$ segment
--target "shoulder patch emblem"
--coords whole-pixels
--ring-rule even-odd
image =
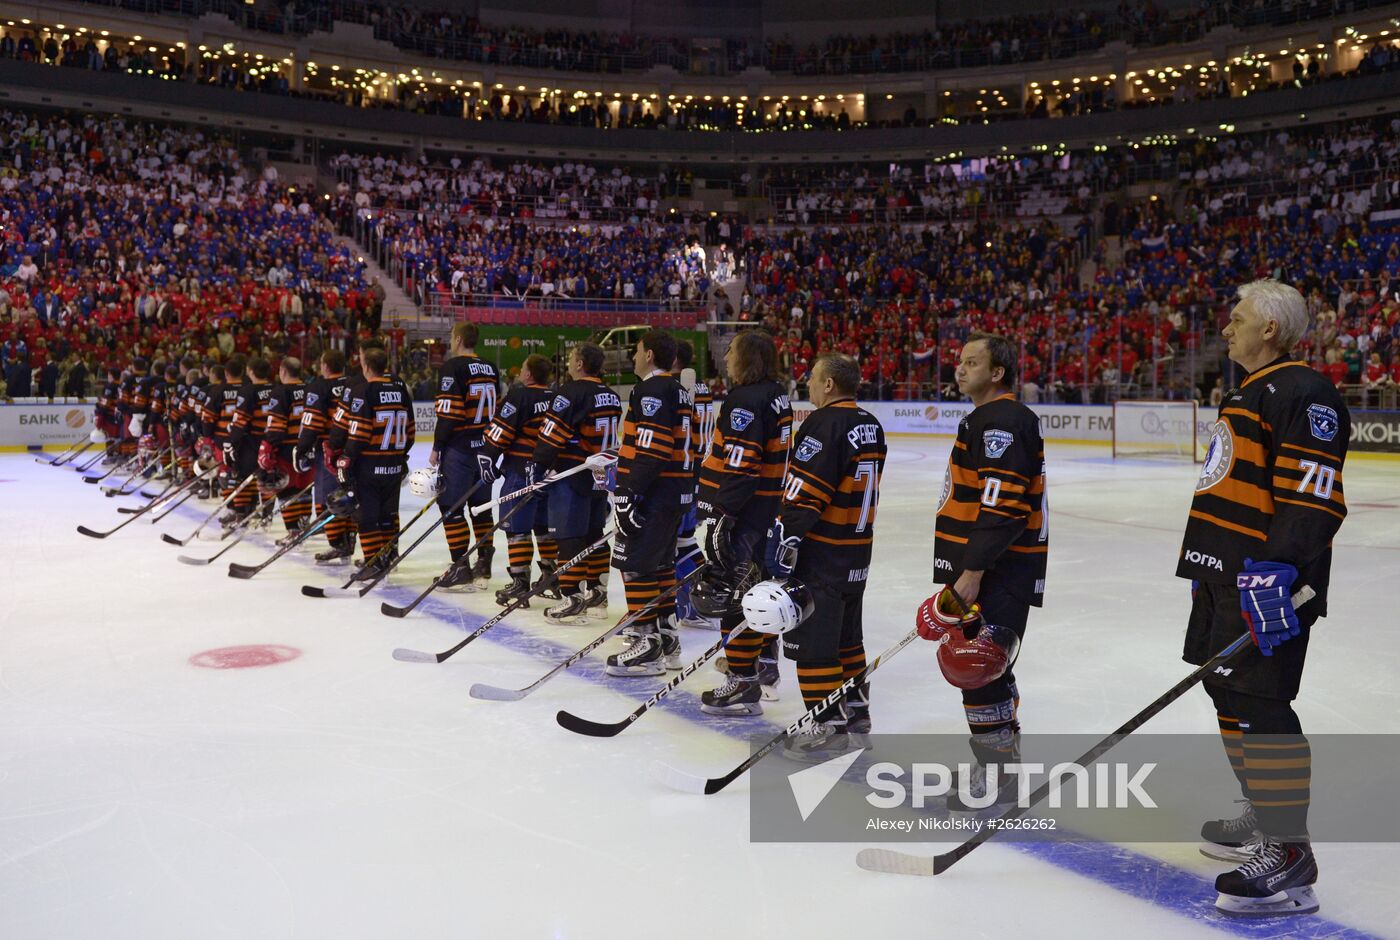
[[[360,398],[354,398],[351,407],[351,411],[358,411],[362,410],[364,403],[364,399]]]
[[[731,412],[730,419],[731,426],[733,430],[741,432],[745,430],[751,423],[754,418],[754,413],[746,409],[736,408]]]
[[[662,402],[659,398],[648,396],[643,396],[640,403],[643,415],[649,417],[655,415],[660,409]]]
[[[1311,404],[1306,411],[1312,436],[1324,442],[1329,442],[1333,441],[1340,427],[1338,416],[1336,411],[1330,407],[1318,404]]]
[[[454,385],[455,381],[452,376],[443,376],[441,383],[441,391],[446,392],[451,390]]]
[[[508,418],[515,414],[517,409],[514,404],[508,402],[503,404],[498,413],[501,418]]]
[[[812,437],[805,437],[798,445],[795,452],[795,459],[800,462],[807,462],[820,453],[823,448],[823,443]]]
[[[319,394],[315,393],[307,393],[305,397],[305,405],[309,407],[315,405],[319,399]]]
[[[569,399],[562,395],[556,395],[551,405],[551,409],[556,412],[565,412],[570,407],[571,403]]]
[[[986,456],[990,459],[997,459],[1007,450],[1014,441],[1014,437],[1010,432],[992,429],[983,432],[983,446]]]
[[[1205,491],[1216,485],[1228,475],[1232,467],[1234,455],[1234,442],[1232,430],[1226,420],[1220,419],[1212,426],[1210,439],[1196,488],[1197,492]]]

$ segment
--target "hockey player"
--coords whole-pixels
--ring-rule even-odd
[[[968,796],[979,798],[986,794],[987,767],[1016,759],[1019,752],[1018,693],[1012,667],[1028,620],[1029,608],[1042,606],[1048,553],[1048,520],[1044,510],[1044,453],[1037,415],[1014,399],[1016,348],[1004,337],[974,331],[965,341],[955,375],[959,389],[975,406],[961,421],[948,463],[935,528],[934,582],[950,585],[964,604],[980,607],[981,622],[970,608],[966,615],[945,593],[928,598],[921,606],[915,619],[922,638],[941,642],[939,664],[950,683],[961,689],[975,763],[967,788]],[[987,647],[992,668],[971,673],[959,669],[949,646],[976,643]],[[955,793],[947,805],[954,811],[967,809]],[[999,787],[999,798],[1011,798],[1013,789]]]
[[[726,354],[726,368],[731,386],[715,422],[709,453],[702,465],[697,500],[701,521],[708,520],[705,557],[721,578],[730,578],[746,561],[762,562],[767,532],[778,512],[788,460],[793,417],[789,397],[778,382],[776,348],[768,332],[754,329],[735,336]],[[733,635],[743,622],[742,612],[735,608],[721,618],[721,631],[727,642],[727,662],[730,680],[713,690],[702,693],[702,710],[713,714],[754,713],[748,698],[756,691],[749,680],[757,676],[765,697],[774,698],[779,676],[771,639],[747,629]]]
[[[442,489],[438,500],[445,517],[443,528],[453,564],[438,583],[442,590],[474,590],[473,582],[489,580],[494,547],[489,542],[493,521],[490,513],[468,516],[468,509],[491,500],[489,483],[479,486],[481,465],[478,459],[482,452],[485,431],[493,419],[500,380],[495,366],[477,357],[475,349],[480,331],[470,322],[454,325],[450,342],[451,357],[442,366],[435,408],[437,421],[429,465],[442,468]],[[475,566],[470,563],[468,549],[473,537],[479,545]],[[450,511],[474,487],[475,491],[465,505]]]
[[[566,471],[598,453],[617,447],[621,400],[601,379],[605,356],[601,347],[584,341],[573,348],[568,363],[570,378],[552,398],[533,457],[533,478],[542,481],[549,470]],[[560,560],[571,559],[604,534],[609,509],[605,491],[596,489],[589,473],[576,473],[547,488],[549,533],[557,541]],[[611,555],[606,545],[583,562],[560,574],[559,584],[561,602],[545,611],[545,618],[555,623],[584,623],[591,610],[606,609],[607,597],[606,573]]]
[[[97,429],[105,438],[105,451],[104,464],[113,462],[120,446],[121,433],[118,423],[118,402],[120,390],[120,372],[117,368],[110,366],[105,370],[106,378],[95,404],[94,422]]]
[[[606,659],[606,673],[618,676],[658,676],[668,669],[680,669],[680,642],[676,632],[674,597],[658,602],[658,598],[676,585],[675,553],[682,517],[693,507],[695,481],[690,449],[693,419],[689,394],[670,370],[675,361],[676,341],[664,331],[650,330],[640,338],[634,351],[634,371],[640,380],[632,389],[622,431],[613,497],[616,533],[612,564],[622,575],[629,615],[651,606],[651,612],[633,624],[631,645]]]
[[[233,470],[236,480],[240,482],[259,472],[258,455],[266,426],[268,404],[272,391],[270,362],[260,357],[255,357],[248,362],[246,380],[238,391],[226,439],[223,445],[225,466]],[[253,511],[257,487],[249,486],[240,491],[234,499],[232,509],[224,519],[225,525],[233,525],[245,518]]]
[[[388,375],[388,355],[382,348],[370,347],[360,351],[365,385],[354,390],[349,412],[345,448],[336,460],[337,476],[341,486],[352,492],[358,505],[357,522],[366,563],[355,575],[355,580],[369,580],[381,574],[393,558],[392,550],[379,554],[381,548],[394,542],[398,535],[399,490],[407,470],[408,453],[414,442],[416,431],[410,392],[402,382]]]
[[[323,457],[332,424],[338,421],[344,423],[344,412],[349,406],[341,403],[348,383],[345,373],[346,359],[340,349],[328,348],[322,354],[319,365],[319,376],[307,385],[304,399],[301,424],[292,463],[299,470],[311,469],[314,475],[313,512],[318,515],[325,511],[330,494],[338,484],[333,469]],[[355,534],[351,517],[336,516],[327,523],[324,529],[329,549],[314,556],[317,563],[331,565],[349,564],[353,554]]]
[[[698,491],[700,469],[709,449],[715,416],[714,398],[709,386],[693,369],[694,349],[689,341],[677,340],[676,369],[682,384],[690,391],[693,417],[691,428],[691,460],[695,476],[695,487]],[[693,500],[683,517],[676,544],[676,578],[683,582],[700,563],[696,533],[698,525],[698,511]],[[678,625],[699,629],[718,630],[717,622],[698,613],[690,600],[690,584],[685,582],[676,595],[675,602]]]
[[[521,383],[510,388],[485,435],[485,443],[477,457],[482,484],[489,487],[499,474],[504,476],[503,493],[515,492],[528,486],[528,471],[553,394],[550,385],[554,367],[548,358],[532,353],[521,368]],[[541,576],[549,576],[556,562],[557,544],[549,534],[546,499],[542,493],[523,497],[525,505],[512,508],[503,525],[508,541],[508,570],[512,584],[496,592],[497,603],[504,605],[531,593],[530,568],[538,544]]]
[[[258,465],[263,472],[286,478],[286,484],[277,494],[281,501],[281,514],[288,534],[278,544],[283,545],[295,539],[310,519],[312,502],[309,494],[296,499],[291,499],[313,482],[310,468],[302,469],[295,466],[292,457],[302,419],[306,392],[300,360],[290,356],[283,359],[279,367],[278,378],[268,401],[263,439],[259,446]]]
[[[1240,388],[1224,395],[1188,518],[1176,576],[1192,580],[1193,596],[1183,659],[1201,665],[1247,630],[1260,651],[1208,676],[1203,683],[1215,706],[1227,755],[1248,804],[1242,818],[1207,823],[1203,829],[1208,855],[1245,861],[1216,879],[1219,909],[1238,914],[1311,913],[1319,908],[1312,886],[1319,874],[1306,827],[1310,797],[1310,748],[1291,703],[1299,691],[1311,626],[1326,613],[1332,542],[1347,513],[1341,477],[1350,434],[1350,418],[1341,396],[1325,377],[1289,355],[1308,330],[1305,298],[1291,286],[1266,279],[1242,286],[1224,331],[1229,358],[1249,373]],[[1311,587],[1314,597],[1294,609],[1292,594]]]
[[[237,467],[229,459],[231,451],[226,445],[245,372],[246,360],[241,354],[233,354],[222,366],[214,365],[210,384],[206,389],[202,419],[204,439],[201,446],[211,449],[223,468],[220,498],[227,498],[242,479],[237,477]]]

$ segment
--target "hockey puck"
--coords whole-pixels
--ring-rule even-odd
[[[266,644],[218,648],[201,652],[190,657],[189,662],[193,666],[212,669],[236,669],[268,666],[290,661],[302,655],[299,649],[283,645]]]

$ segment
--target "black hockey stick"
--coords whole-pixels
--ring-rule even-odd
[[[442,663],[498,624],[514,611],[527,607],[530,599],[541,594],[556,584],[560,574],[580,563],[607,542],[612,533],[606,531],[603,536],[570,559],[558,565],[551,575],[542,579],[529,593],[515,599],[495,615],[487,620],[460,642],[447,650],[436,654],[404,648],[396,648],[392,654],[394,659],[406,662],[425,662]]]
[[[130,523],[143,516],[157,506],[162,501],[158,498],[148,503],[138,511],[129,516],[115,527],[104,532],[100,532],[81,525],[77,526],[77,531],[86,536],[98,539],[104,539],[118,531]],[[175,492],[193,487],[196,478],[192,478],[179,486]]]
[[[349,598],[362,596],[358,589],[351,589],[356,580],[353,575],[343,585],[326,587],[303,585],[300,592],[305,596],[319,598]],[[400,530],[401,537],[432,508],[436,505],[436,500],[429,500]],[[381,547],[372,558],[366,559],[366,564],[370,564],[389,552],[394,544],[392,540]]]
[[[234,562],[229,565],[229,577],[246,580],[250,579],[300,545],[326,525],[334,515],[326,510],[318,518],[301,529],[291,541],[277,549],[269,558],[257,565],[244,565]]]
[[[158,504],[173,499],[184,489],[183,482],[192,482],[200,479],[207,475],[208,470],[195,475],[191,481],[184,481],[178,484],[173,481],[157,493],[149,493],[144,491],[140,494],[154,504]],[[144,505],[137,507],[122,506],[117,508],[118,513],[129,515],[143,512],[148,507]],[[186,498],[193,493],[192,489],[185,493]],[[151,518],[153,523],[164,515]]]
[[[123,481],[115,486],[102,487],[103,494],[108,497],[130,495],[140,488],[152,474],[159,469],[161,456],[166,452],[162,450],[149,459]]]
[[[779,746],[790,736],[799,732],[820,714],[840,700],[878,668],[880,664],[891,658],[916,638],[919,632],[915,629],[910,631],[893,646],[878,656],[856,675],[847,679],[821,702],[811,708],[727,774],[719,777],[705,778],[687,773],[660,762],[652,763],[651,775],[660,782],[680,791],[710,795],[722,790]]]
[[[108,454],[105,448],[81,464],[75,464],[69,468],[79,473],[84,473],[104,458]]]
[[[580,661],[612,637],[615,633],[629,625],[631,621],[624,621],[614,625],[601,635],[557,664],[541,677],[524,688],[518,689],[508,689],[483,683],[475,683],[469,690],[469,695],[477,699],[501,701],[517,701],[531,694],[544,684],[576,663]],[[697,555],[701,554],[697,546],[688,554]]]
[[[166,543],[182,547],[195,539],[204,528],[224,509],[229,505],[242,490],[254,481],[254,476],[250,475],[243,480],[239,485],[220,501],[201,523],[195,529],[190,535],[183,539],[177,539],[167,533],[162,534],[161,539]]]
[[[1252,646],[1251,634],[1246,632],[1079,757],[1074,763],[1078,766],[1087,767],[1217,669],[1242,657]],[[863,849],[857,855],[856,862],[861,869],[887,873],[931,876],[940,874],[994,836],[999,830],[999,824],[990,824],[978,828],[971,838],[954,849],[935,856],[920,856],[884,849]],[[1044,798],[1058,781],[1048,778],[1024,801],[1008,807],[999,818],[1003,822],[1014,820],[1024,815]],[[1292,597],[1294,608],[1300,607],[1315,596],[1315,591],[1309,586],[1303,586]]]
[[[100,482],[115,473],[124,471],[138,460],[138,455],[134,454],[124,459],[120,459],[107,470],[99,476],[82,478],[84,483],[95,484]]]
[[[47,459],[38,457],[35,458],[37,463],[53,466],[61,466],[70,462],[95,444],[92,440],[73,445],[66,451],[55,457]]]
[[[211,564],[242,541],[254,527],[268,522],[276,505],[276,499],[263,501],[241,521],[224,533],[222,539],[231,535],[235,536],[226,545],[209,558],[199,558],[180,554],[176,559],[183,564],[195,566],[205,566]]]

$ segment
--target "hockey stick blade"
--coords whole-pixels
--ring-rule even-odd
[[[80,534],[97,539],[105,539],[111,532],[99,532],[91,529],[83,525],[78,525],[77,530]]]
[[[321,587],[304,585],[301,590],[302,595],[309,597],[333,599],[355,599],[362,596],[361,592],[357,589],[340,586],[333,586]]]
[[[863,849],[857,854],[856,861],[859,868],[869,871],[894,874],[922,876],[931,876],[941,873],[938,863],[940,857],[919,856],[886,849]]]
[[[250,579],[261,570],[261,566],[255,565],[247,565],[234,562],[230,562],[228,574],[232,578],[245,580]]]
[[[469,696],[480,700],[499,701],[517,701],[523,699],[528,694],[527,690],[506,689],[483,683],[474,683],[469,690]]]
[[[404,648],[396,648],[391,655],[395,660],[405,662],[426,662],[439,663],[443,661],[442,655]]]
[[[167,533],[162,533],[161,536],[162,541],[172,545],[183,547],[190,539],[178,539]]]
[[[382,614],[391,617],[398,619],[403,619],[412,609],[408,607],[399,607],[382,601],[380,609]]]
[[[706,779],[686,772],[659,761],[654,761],[649,767],[649,775],[653,780],[679,792],[698,794],[708,794],[712,792],[709,788],[709,783]]]
[[[577,716],[565,710],[559,710],[556,715],[556,721],[562,727],[577,734],[595,737],[611,737],[617,735],[629,725],[635,717],[633,713],[629,713],[628,717],[620,722],[608,723],[601,723]]]

